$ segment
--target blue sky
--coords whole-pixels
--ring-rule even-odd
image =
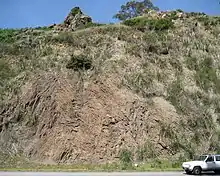
[[[95,22],[105,23],[116,22],[112,17],[120,8],[121,5],[128,1],[126,0],[0,0],[0,28],[17,28],[28,27],[45,26],[50,24],[62,22],[72,7],[79,6],[83,11],[85,13],[92,17]],[[162,10],[182,9],[185,11],[195,11],[204,12],[211,15],[220,15],[220,7],[219,0],[151,0],[156,5]]]

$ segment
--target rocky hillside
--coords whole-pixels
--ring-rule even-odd
[[[33,161],[45,163],[102,163],[120,160],[122,154],[131,154],[133,161],[144,161],[148,159],[172,157],[177,158],[191,158],[195,154],[211,152],[220,152],[220,67],[220,18],[198,13],[185,13],[181,11],[161,12],[150,12],[144,16],[128,20],[119,24],[103,25],[93,23],[90,17],[84,15],[78,8],[74,8],[63,23],[40,28],[12,30],[0,30],[0,152],[6,154],[22,154]]]

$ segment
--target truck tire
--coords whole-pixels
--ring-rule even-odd
[[[197,166],[195,168],[194,166],[193,173],[195,175],[200,175],[202,171],[201,167]]]
[[[192,171],[185,171],[187,175],[191,175],[192,173]]]
[[[214,170],[215,174],[220,174],[220,170],[215,170],[215,172]]]

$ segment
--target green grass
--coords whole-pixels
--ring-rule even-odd
[[[28,171],[26,172],[32,171],[41,172],[39,171],[50,172],[64,172],[62,171],[69,172],[91,172],[95,171],[104,172],[110,172],[119,171],[117,172],[126,171],[177,171],[181,170],[181,164],[182,160],[161,160],[153,158],[141,164],[137,167],[134,166],[135,161],[132,161],[132,155],[130,151],[128,150],[122,150],[120,154],[120,162],[116,162],[103,164],[82,164],[84,163],[78,164],[40,164],[34,163],[28,160],[22,155],[10,156],[6,154],[2,153],[0,153],[0,171]]]
[[[144,164],[137,166],[139,167],[132,166],[125,168],[123,165],[114,163],[112,164],[92,165],[44,165],[33,165],[30,167],[24,167],[26,166],[20,167],[10,167],[12,168],[4,167],[0,168],[0,171],[19,171],[34,172],[32,171],[41,172],[117,172],[122,172],[131,171],[129,172],[136,171],[140,172],[149,171],[153,172],[172,171],[180,171],[182,170],[180,166],[178,167],[172,167],[172,164],[167,164],[161,165],[153,163],[154,164]]]
[[[0,39],[1,43],[12,43],[18,39],[14,38],[19,34],[19,30],[13,29],[0,29]]]

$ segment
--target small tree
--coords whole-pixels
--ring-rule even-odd
[[[136,1],[133,0],[126,3],[126,4],[121,6],[121,10],[115,15],[112,17],[118,19],[122,21],[139,16],[140,16],[149,11],[149,10],[153,10],[158,11],[159,9],[158,7],[154,6],[152,2],[150,0]]]

